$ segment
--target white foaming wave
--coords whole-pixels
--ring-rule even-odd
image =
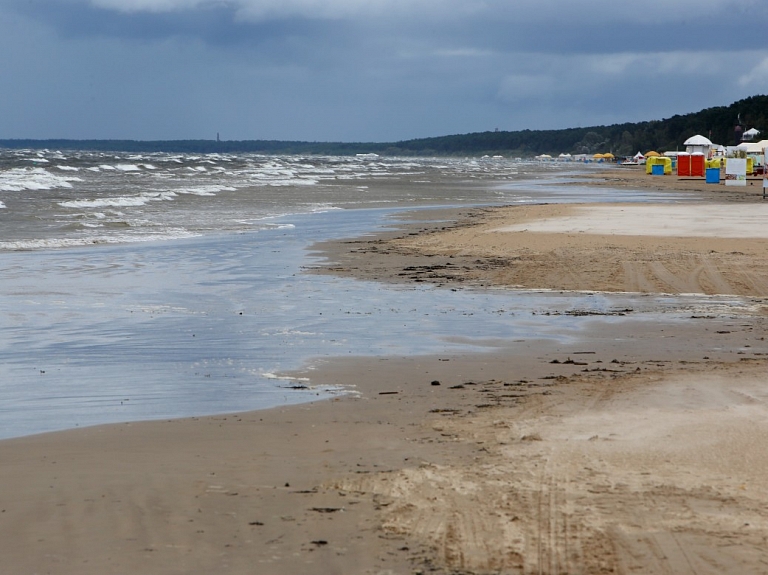
[[[0,200],[0,209],[2,209],[6,208],[6,205],[2,202]]]
[[[60,206],[68,208],[90,208],[113,207],[134,207],[144,205],[152,200],[145,197],[135,196],[133,197],[125,197],[85,200],[76,200],[59,202]]]
[[[341,180],[356,180],[364,178],[370,174],[362,173],[350,173],[348,174],[341,174],[336,177],[336,179]],[[385,175],[391,175],[389,174],[382,174]]]
[[[65,171],[78,171],[81,169],[80,168],[72,166],[60,165],[55,166],[60,170]]]
[[[72,188],[70,181],[83,181],[77,177],[63,177],[52,174],[43,168],[14,168],[0,173],[0,190],[5,191],[44,190],[59,188]]]
[[[301,186],[313,186],[319,183],[318,179],[307,177],[290,177],[277,177],[265,174],[252,175],[248,182],[253,185],[278,187]]]
[[[126,172],[132,172],[141,171],[141,169],[138,165],[134,164],[117,164],[114,168],[119,171]]]
[[[183,229],[170,229],[163,232],[137,235],[117,234],[71,238],[59,238],[24,240],[0,242],[0,251],[28,251],[46,249],[71,248],[103,244],[117,244],[176,240],[197,237],[202,235]]]
[[[288,381],[292,381],[309,382],[310,380],[309,378],[299,377],[281,376],[271,372],[264,372],[260,375],[266,379],[283,380]]]
[[[203,196],[214,196],[216,193],[224,191],[235,191],[238,189],[230,186],[214,185],[208,185],[204,186],[190,187],[174,189],[173,192],[180,194],[185,194]]]
[[[273,220],[289,217],[293,215],[309,214],[318,214],[336,210],[344,210],[345,208],[340,207],[330,204],[315,204],[307,206],[303,209],[299,209],[294,212],[277,213],[260,217],[252,220],[237,220],[241,223],[256,226],[265,229],[295,229],[295,224],[291,223],[272,223]]]
[[[92,208],[115,207],[136,207],[141,206],[153,201],[157,201],[172,200],[177,194],[168,190],[167,192],[158,192],[146,193],[135,196],[123,196],[108,198],[73,200],[62,202],[58,202],[60,206],[68,208]]]
[[[313,186],[318,184],[320,182],[318,180],[309,178],[293,178],[295,179],[277,180],[267,182],[268,186],[282,187],[287,186]]]
[[[340,210],[345,210],[343,208],[329,204],[318,204],[310,208],[310,213],[323,213],[331,211]]]
[[[261,221],[257,221],[257,225],[266,230],[276,230],[295,229],[295,225],[290,223],[278,224],[269,223],[265,223]],[[253,222],[243,221],[242,223],[246,224],[253,225]]]
[[[297,186],[311,186],[319,184],[319,178],[309,174],[301,174],[295,169],[274,162],[270,162],[260,166],[244,170],[234,175],[244,178],[249,185],[282,187]]]

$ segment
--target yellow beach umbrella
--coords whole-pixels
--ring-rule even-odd
[[[593,155],[594,160],[595,159],[601,159],[605,157],[604,155],[600,153],[597,153]]]
[[[645,155],[647,157],[651,157],[655,156],[657,157],[662,155],[657,152],[652,150],[652,151],[647,152]]]
[[[610,152],[603,154],[603,156],[606,159],[613,159],[615,156],[611,153]]]

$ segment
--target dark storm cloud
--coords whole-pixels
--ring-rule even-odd
[[[228,6],[219,4],[204,6],[190,10],[167,12],[119,12],[76,0],[55,2],[47,0],[35,0],[26,2],[16,2],[12,6],[21,14],[46,25],[63,37],[105,37],[141,41],[160,40],[171,37],[185,37],[199,40],[212,45],[256,44],[278,40],[290,35],[315,36],[338,32],[326,23],[323,27],[301,18],[268,22],[248,22],[237,19],[235,10]]]
[[[651,119],[725,103],[768,90],[768,36],[761,31],[768,18],[768,3],[763,0],[647,0],[640,5],[602,0],[473,0],[230,0],[219,2],[193,0],[7,0],[0,8],[0,46],[15,56],[0,63],[0,71],[17,89],[0,95],[0,105],[14,112],[0,122],[0,132],[13,136],[38,136],[55,129],[58,136],[168,138],[193,136],[219,129],[233,138],[387,140],[489,129],[553,128]]]

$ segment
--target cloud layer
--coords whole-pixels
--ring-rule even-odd
[[[390,0],[7,0],[0,8],[0,49],[11,56],[0,61],[0,74],[13,89],[0,92],[0,137],[144,138],[213,138],[218,131],[227,139],[377,140],[384,141],[495,129],[558,128],[661,118],[768,92],[768,36],[763,31],[768,14],[765,0],[648,0],[640,5],[603,0],[520,0],[516,1]]]

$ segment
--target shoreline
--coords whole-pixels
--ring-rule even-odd
[[[768,215],[768,203],[762,200],[762,189],[735,191],[722,185],[712,190],[703,182],[614,170],[579,176],[572,185],[583,185],[584,180],[596,186],[635,188],[685,192],[678,204],[625,203],[607,204],[542,203],[434,211],[430,219],[412,224],[403,221],[396,230],[367,237],[315,244],[314,253],[334,263],[314,266],[308,271],[392,283],[430,283],[443,287],[501,287],[517,289],[617,293],[677,293],[728,294],[751,297],[768,297],[768,232],[762,223]],[[707,223],[721,217],[724,205],[731,205],[731,219],[719,228]],[[599,230],[601,218],[627,230]],[[601,216],[577,219],[576,212],[586,215],[601,210]],[[733,229],[740,233],[728,236]]]
[[[754,309],[691,310],[689,319],[649,322],[630,314],[619,323],[599,315],[581,317],[582,336],[561,344],[533,339],[505,342],[489,353],[335,359],[295,373],[319,385],[344,385],[356,393],[328,400],[241,414],[102,426],[0,441],[2,565],[10,572],[103,573],[432,573],[680,572],[684,570],[759,573],[768,557],[763,544],[768,534],[768,490],[761,478],[767,469],[754,450],[768,437],[766,393],[762,389],[768,353],[765,337],[768,317],[761,291],[744,294]],[[506,286],[477,254],[432,254],[419,241],[446,248],[438,239],[507,217],[501,209],[456,209],[378,235],[314,246],[329,256],[329,266],[309,271],[396,282],[431,282],[449,288]],[[756,243],[754,261],[765,257]]]

